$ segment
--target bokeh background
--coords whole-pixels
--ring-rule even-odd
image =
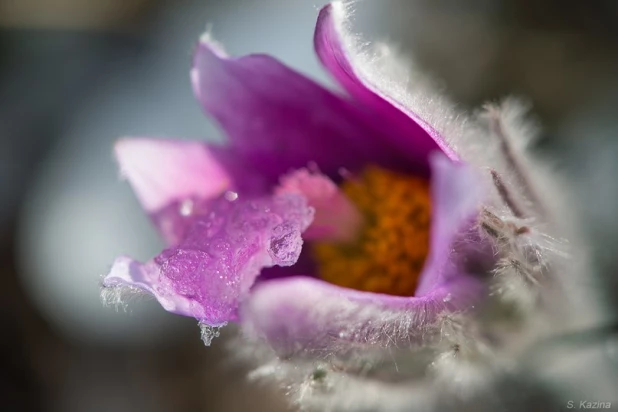
[[[162,136],[201,139],[217,138],[220,134],[202,114],[190,88],[189,71],[192,49],[199,36],[209,27],[230,53],[268,52],[306,73],[325,80],[312,53],[312,31],[320,4],[317,0],[282,1],[272,0],[180,0],[166,1],[144,0],[1,0],[0,7],[0,242],[2,287],[0,291],[0,411],[205,411],[286,410],[269,388],[245,384],[245,370],[224,357],[225,339],[217,339],[209,349],[203,346],[195,320],[168,315],[152,301],[136,302],[127,314],[101,305],[98,284],[116,255],[129,254],[146,260],[163,246],[127,185],[119,180],[111,146],[120,136]]]
[[[207,26],[232,54],[267,51],[295,68],[331,86],[312,52],[313,26],[322,0],[0,0],[0,277],[0,410],[5,411],[285,411],[286,405],[272,387],[248,385],[243,366],[230,361],[225,351],[225,336],[204,348],[195,321],[167,314],[151,301],[136,302],[127,314],[101,306],[98,281],[118,254],[148,259],[162,246],[126,184],[119,181],[111,150],[114,140],[122,136],[160,136],[211,139],[219,137],[219,131],[203,116],[191,93],[188,75],[192,46]],[[572,140],[568,131],[585,129],[584,140],[599,131],[582,126],[591,122],[590,107],[612,108],[616,94],[618,11],[615,1],[586,2],[542,0],[368,0],[357,2],[354,27],[368,38],[388,39],[415,55],[419,66],[432,75],[454,102],[464,109],[513,93],[528,99],[544,131],[533,149],[566,154],[556,159],[567,159],[572,146],[554,143]],[[617,130],[612,109],[595,123],[608,135]],[[615,282],[609,293],[618,293]]]

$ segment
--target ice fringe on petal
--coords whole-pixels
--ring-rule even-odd
[[[149,262],[141,263],[126,257],[118,258],[103,281],[104,288],[114,288],[128,286],[141,289],[154,296],[165,309],[173,313],[195,317],[200,323],[217,327],[237,318],[238,304],[246,297],[262,268],[276,265],[287,266],[294,264],[300,255],[302,244],[301,234],[312,221],[313,211],[302,196],[288,194],[245,199],[227,196],[202,204],[197,203],[192,209],[186,234],[181,241],[165,250]]]

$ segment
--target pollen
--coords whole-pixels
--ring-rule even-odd
[[[356,178],[346,180],[341,186],[341,190],[356,207],[363,219],[362,225],[354,239],[347,241],[325,241],[313,243],[313,252],[317,265],[319,277],[331,283],[357,290],[403,296],[413,296],[429,250],[431,207],[429,183],[426,179],[401,174],[370,165]]]

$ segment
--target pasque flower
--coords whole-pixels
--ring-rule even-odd
[[[207,37],[200,39],[194,55],[191,77],[194,91],[206,114],[216,121],[227,135],[227,142],[221,146],[192,141],[131,138],[120,140],[114,150],[124,176],[128,179],[142,205],[168,243],[167,248],[145,264],[123,256],[117,259],[103,282],[104,289],[137,288],[154,296],[167,311],[196,318],[202,326],[219,327],[231,321],[242,323],[245,333],[264,339],[279,350],[326,350],[360,342],[386,343],[417,336],[442,313],[466,308],[481,288],[481,283],[451,256],[456,237],[474,225],[484,190],[475,172],[465,165],[431,126],[396,101],[381,94],[363,80],[344,50],[331,5],[320,11],[314,39],[317,55],[344,91],[330,91],[265,54],[231,58]]]

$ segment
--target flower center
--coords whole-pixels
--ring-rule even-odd
[[[364,291],[404,296],[413,296],[429,250],[429,243],[431,208],[429,182],[425,179],[401,174],[372,166],[364,170],[358,178],[345,181],[340,188],[347,197],[356,207],[364,220],[353,240],[340,240],[318,241],[313,243],[313,252],[317,264],[319,277],[336,285]]]

